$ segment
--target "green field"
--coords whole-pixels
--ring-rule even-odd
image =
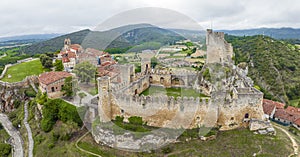
[[[164,95],[171,96],[175,97],[175,98],[180,96],[181,97],[185,97],[183,96],[190,97],[207,97],[206,95],[199,93],[196,91],[192,89],[184,88],[166,88],[154,86],[150,86],[148,89],[141,93],[142,94],[146,96],[149,95]]]
[[[17,82],[21,81],[28,76],[34,75],[38,75],[44,72],[49,71],[48,69],[44,69],[42,65],[41,64],[40,60],[35,60],[33,61],[27,62],[16,65],[9,68],[8,68],[7,72],[2,80],[2,81],[9,82]],[[11,75],[11,78],[8,78],[8,75]]]
[[[290,100],[290,105],[295,107],[300,107],[300,106],[298,106],[298,104],[300,100],[300,99],[296,99],[294,100]]]

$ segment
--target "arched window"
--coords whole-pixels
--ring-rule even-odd
[[[164,78],[162,76],[160,79],[160,83],[163,84],[164,84]]]
[[[247,113],[246,113],[244,118],[247,119],[249,118],[249,114]]]

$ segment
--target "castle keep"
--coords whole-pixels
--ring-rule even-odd
[[[206,62],[201,72],[190,71],[186,70],[176,71],[171,71],[167,69],[152,69],[150,58],[154,57],[149,54],[141,54],[141,73],[135,73],[134,65],[112,65],[121,72],[115,77],[103,76],[98,78],[98,90],[99,94],[98,111],[101,122],[108,122],[112,120],[117,116],[123,116],[125,121],[132,116],[138,116],[143,118],[147,125],[158,127],[177,128],[194,128],[203,126],[212,127],[220,127],[223,131],[240,127],[248,127],[251,120],[264,121],[264,115],[262,105],[263,97],[263,93],[254,88],[252,80],[247,76],[248,68],[242,65],[235,66],[232,61],[233,51],[231,44],[227,43],[224,38],[224,33],[208,30],[206,39],[207,49],[207,55]],[[179,97],[175,98],[164,95],[154,96],[145,96],[140,94],[151,86],[159,86],[167,88],[172,87],[188,88],[193,89],[199,92],[199,97]],[[209,97],[200,97],[200,93],[203,93]]]

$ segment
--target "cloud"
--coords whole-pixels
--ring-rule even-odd
[[[0,36],[5,36],[21,34],[44,33],[64,33],[74,31],[78,29],[94,27],[110,18],[114,15],[133,9],[144,7],[157,7],[169,9],[185,14],[199,24],[204,28],[208,28],[213,22],[213,28],[218,29],[239,29],[263,27],[300,27],[300,18],[298,18],[300,11],[300,3],[296,0],[287,0],[283,1],[277,0],[215,0],[165,0],[112,0],[108,1],[104,0],[66,0],[62,1],[56,0],[30,0],[24,1],[16,0],[0,1]],[[174,18],[165,18],[167,23],[179,26],[184,25],[174,21]],[[162,14],[156,14],[153,18],[163,16]]]

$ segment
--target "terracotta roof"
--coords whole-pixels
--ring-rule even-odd
[[[293,122],[297,119],[300,118],[300,115],[292,114],[291,114],[284,109],[277,109],[275,112],[274,117],[284,120],[291,122]]]
[[[286,109],[286,111],[292,114],[295,114],[300,115],[300,108],[297,108],[292,106],[288,106]]]
[[[74,52],[68,51],[67,55],[68,53],[68,58],[76,58],[76,54]]]
[[[61,71],[63,72],[55,72],[51,71],[53,72],[48,72],[44,73],[39,76],[39,82],[44,84],[48,85],[61,79],[68,78],[66,77],[71,77],[72,75],[67,72]]]
[[[271,103],[267,102],[269,101],[264,101],[267,99],[264,99],[263,102],[263,110],[265,114],[270,115],[271,115],[272,111],[274,111],[274,110],[276,106],[275,104]]]
[[[263,99],[263,103],[270,104],[274,104],[276,107],[276,109],[283,109],[285,105],[286,104],[284,104],[280,102],[276,102],[271,100],[265,99]]]
[[[70,62],[69,58],[67,57],[63,57],[62,60],[63,64],[64,63]]]
[[[299,126],[300,126],[300,118],[296,119],[293,123]]]
[[[77,50],[81,48],[82,47],[78,44],[73,44],[69,46],[71,47],[70,48]]]

